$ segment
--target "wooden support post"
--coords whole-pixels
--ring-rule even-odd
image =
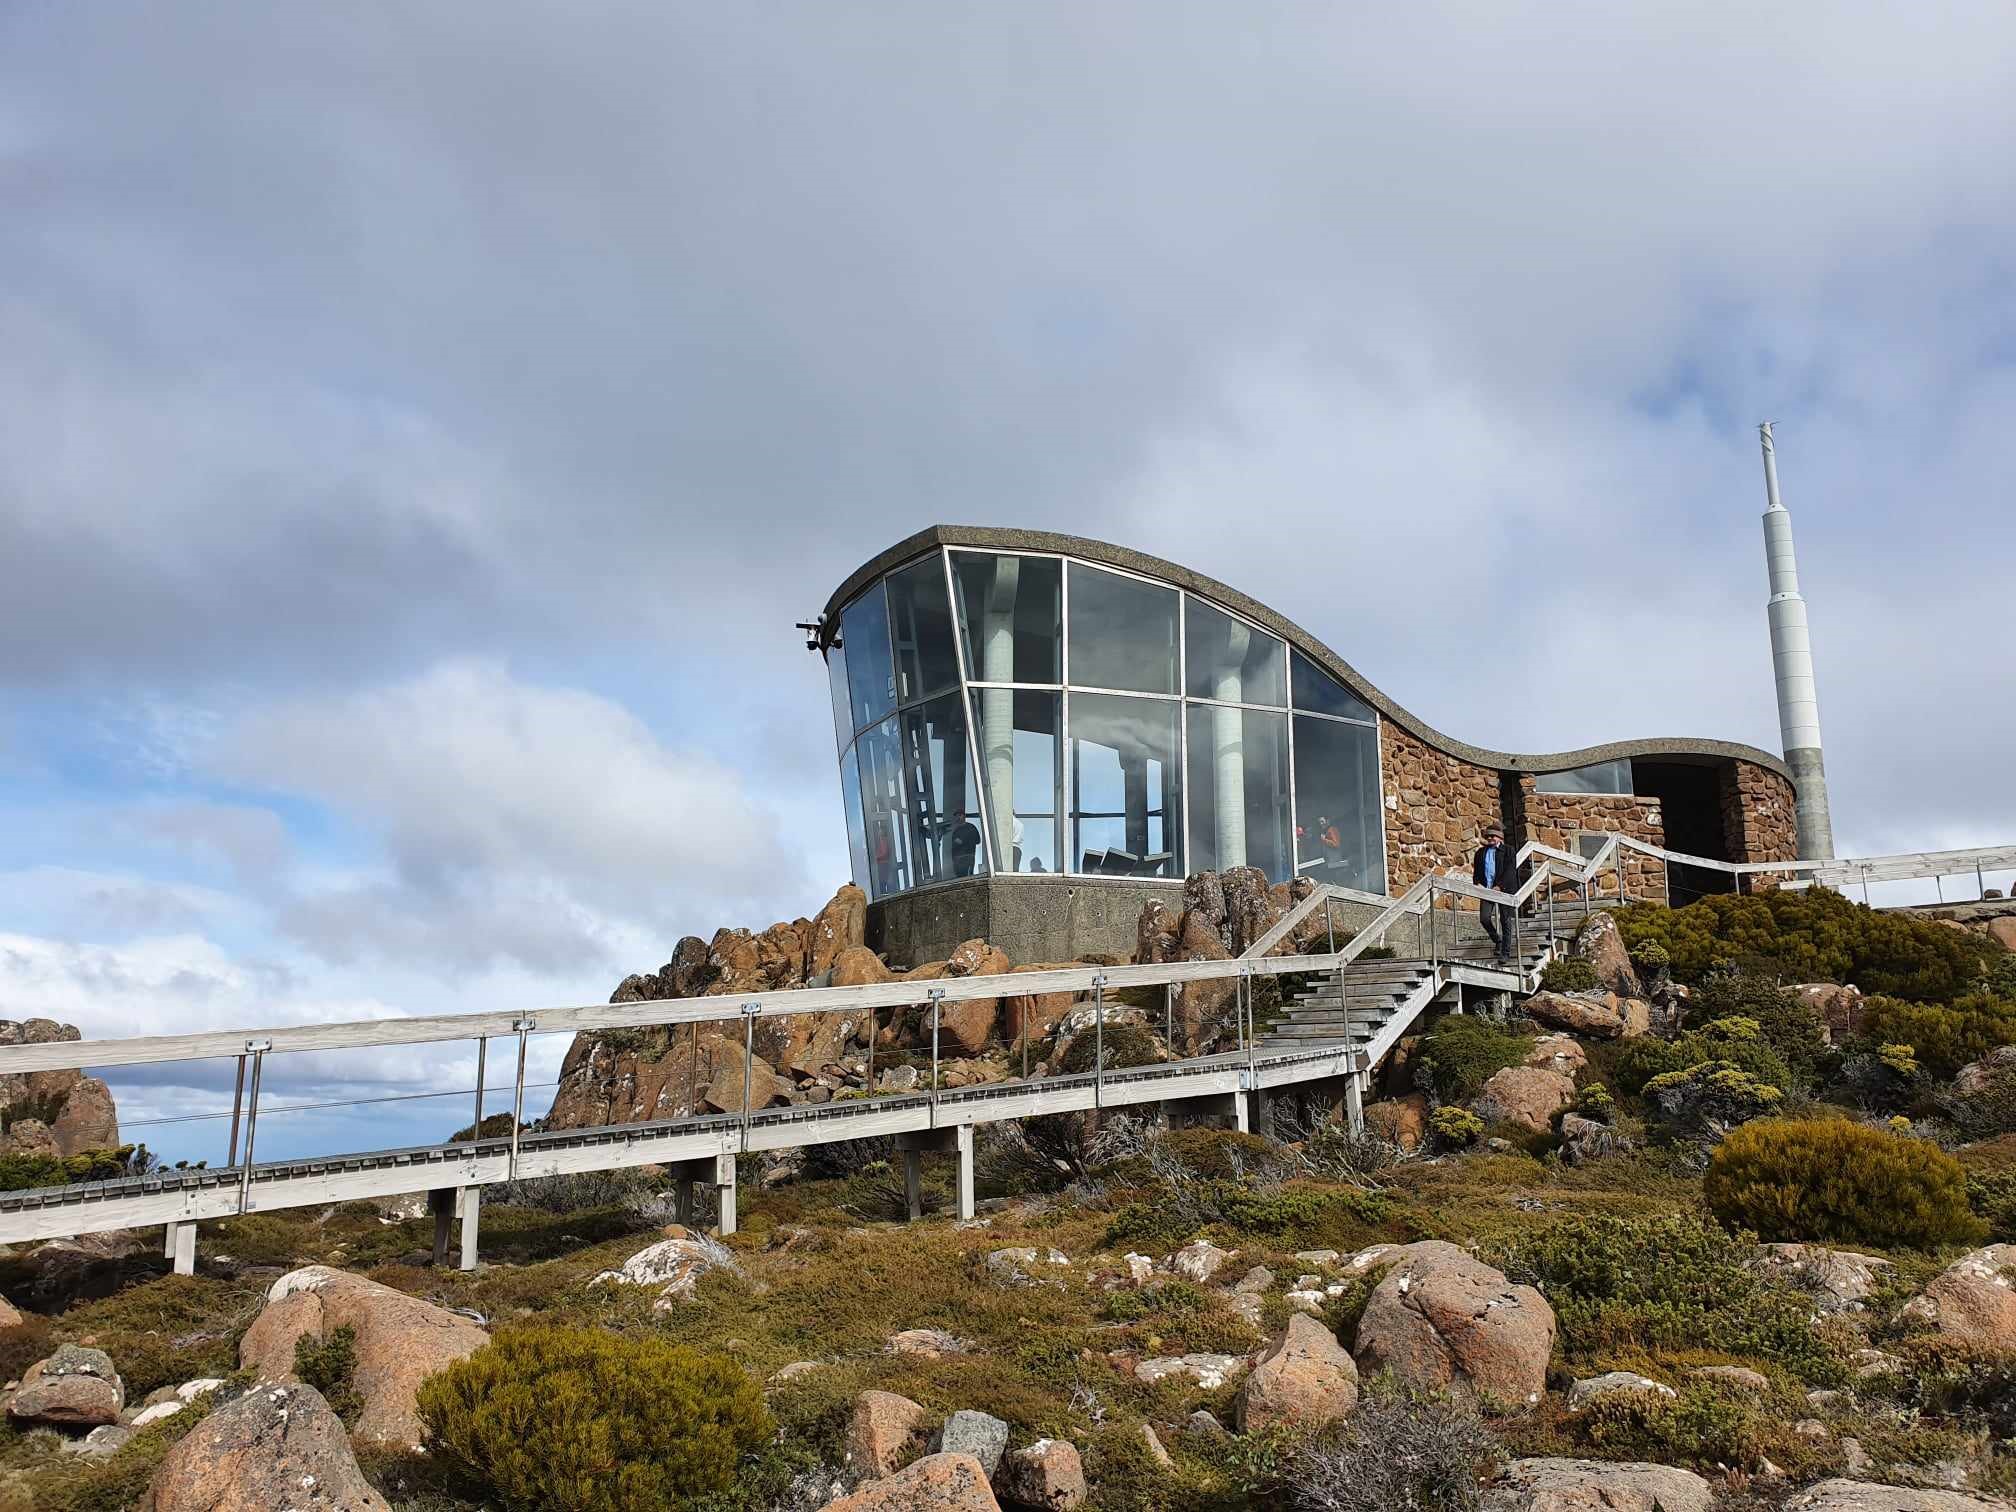
[[[717,1232],[722,1235],[733,1235],[737,1230],[738,1219],[737,1204],[737,1162],[734,1152],[722,1152],[715,1157],[715,1181],[718,1215]]]
[[[460,1222],[458,1268],[464,1272],[475,1270],[477,1263],[481,1188],[474,1186],[460,1188]]]
[[[970,1221],[975,1215],[975,1131],[973,1125],[958,1125],[955,1130],[957,1214],[960,1221]]]
[[[164,1251],[174,1274],[185,1276],[194,1275],[196,1224],[194,1220],[170,1221],[166,1226]]]
[[[922,1151],[915,1149],[907,1149],[902,1152],[903,1158],[907,1218],[913,1222],[922,1218],[922,1174],[921,1167]]]
[[[1353,1073],[1346,1079],[1345,1092],[1346,1116],[1352,1134],[1362,1133],[1365,1127],[1364,1112],[1365,1073]]]
[[[432,1263],[437,1268],[447,1265],[451,1230],[457,1207],[457,1191],[453,1188],[438,1188],[428,1191],[428,1210],[434,1220]]]
[[[676,1223],[690,1228],[696,1221],[695,1205],[695,1182],[689,1177],[682,1176],[674,1181],[674,1213]]]

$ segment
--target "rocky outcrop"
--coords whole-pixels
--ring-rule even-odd
[[[1426,1136],[1430,1111],[1425,1094],[1413,1093],[1404,1097],[1373,1103],[1365,1108],[1364,1115],[1367,1130],[1404,1151],[1412,1151],[1421,1145]]]
[[[1374,1290],[1360,1322],[1356,1354],[1361,1372],[1390,1369],[1404,1385],[1513,1408],[1535,1404],[1545,1390],[1546,1370],[1556,1331],[1552,1308],[1535,1288],[1514,1285],[1500,1272],[1452,1244],[1432,1241],[1379,1249],[1371,1263],[1391,1266]]]
[[[1588,916],[1573,943],[1573,954],[1592,963],[1599,986],[1623,998],[1644,998],[1644,992],[1615,919],[1609,911],[1599,911]]]
[[[1906,1305],[1899,1316],[1928,1325],[1941,1335],[1991,1353],[2016,1354],[2016,1244],[1992,1244],[1960,1258],[1930,1283],[1923,1294]]]
[[[1837,1479],[1823,1481],[1794,1497],[1785,1505],[1785,1512],[2013,1512],[2009,1502],[1997,1497],[1954,1491],[1912,1489]]]
[[[1289,1319],[1285,1332],[1268,1348],[1245,1381],[1237,1403],[1237,1422],[1242,1431],[1262,1430],[1291,1423],[1313,1428],[1345,1417],[1357,1407],[1358,1375],[1354,1361],[1325,1324],[1299,1312]]]
[[[1980,1060],[1965,1065],[1955,1075],[1952,1087],[1953,1094],[1963,1097],[1979,1097],[1989,1092],[1996,1081],[2005,1075],[2016,1075],[2016,1044],[1999,1047]]]
[[[1712,1488],[1699,1476],[1684,1470],[1653,1464],[1536,1457],[1510,1462],[1484,1496],[1483,1512],[1710,1512],[1714,1500]]]
[[[0,1134],[0,1153],[33,1153],[69,1156],[120,1147],[116,1106],[108,1086],[101,1080],[68,1068],[41,1072],[0,1074],[0,1109],[11,1110],[6,1131]],[[7,1047],[80,1041],[78,1028],[41,1017],[22,1021],[0,1020],[0,1051]]]
[[[1587,1055],[1577,1040],[1569,1034],[1556,1032],[1538,1037],[1531,1045],[1525,1063],[1529,1067],[1548,1070],[1571,1078],[1587,1066]]]
[[[117,1422],[125,1404],[124,1386],[109,1356],[101,1350],[65,1343],[52,1356],[29,1366],[7,1407],[8,1415],[18,1422],[72,1428],[89,1428]]]
[[[153,1476],[143,1508],[154,1512],[389,1512],[388,1503],[373,1490],[360,1472],[339,1419],[318,1392],[305,1385],[260,1385],[210,1414],[171,1448]]]
[[[489,1341],[486,1332],[467,1318],[365,1278],[321,1266],[310,1266],[285,1274],[269,1288],[265,1305],[239,1345],[239,1363],[263,1381],[293,1381],[296,1342],[306,1336],[320,1341],[345,1325],[355,1332],[354,1385],[364,1403],[351,1431],[358,1442],[410,1447],[420,1445],[425,1434],[415,1407],[418,1386],[428,1376],[469,1355]]]
[[[820,1512],[1000,1512],[1000,1505],[992,1491],[987,1472],[977,1459],[965,1453],[939,1453],[920,1459],[898,1473],[866,1483],[851,1494],[826,1504]]]
[[[1554,1116],[1574,1103],[1576,1095],[1573,1080],[1558,1072],[1528,1065],[1500,1069],[1487,1080],[1471,1107],[1486,1124],[1511,1124],[1534,1133],[1546,1133],[1552,1128]]]
[[[1830,983],[1805,983],[1785,989],[1815,1014],[1827,1044],[1840,1046],[1861,1035],[1866,999],[1856,986]]]
[[[1044,1439],[1008,1455],[1001,1466],[1000,1480],[1005,1497],[1013,1505],[1052,1512],[1062,1512],[1083,1505],[1088,1495],[1080,1456],[1075,1446],[1064,1440]]]
[[[868,1475],[885,1476],[890,1474],[924,1442],[925,1409],[912,1400],[890,1392],[870,1390],[857,1395],[843,1444],[847,1464]]]
[[[600,1272],[590,1282],[591,1287],[610,1284],[656,1287],[660,1290],[653,1311],[671,1311],[679,1304],[694,1300],[700,1278],[718,1270],[739,1276],[740,1270],[731,1252],[715,1240],[678,1225],[667,1225],[665,1238],[634,1254],[618,1269]]]
[[[1534,994],[1522,1005],[1524,1012],[1537,1023],[1589,1038],[1612,1039],[1642,1035],[1650,1030],[1650,1005],[1636,998],[1622,998],[1614,994],[1571,994],[1543,991]]]
[[[1805,1243],[1774,1243],[1761,1246],[1755,1267],[1766,1273],[1778,1275],[1812,1293],[1820,1311],[1828,1313],[1859,1311],[1895,1267],[1888,1259]]]
[[[1594,1377],[1574,1380],[1567,1394],[1567,1405],[1571,1411],[1580,1411],[1606,1397],[1620,1393],[1645,1393],[1666,1398],[1675,1398],[1678,1394],[1670,1386],[1634,1372],[1615,1371]]]

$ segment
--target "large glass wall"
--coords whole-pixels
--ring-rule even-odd
[[[1362,699],[1276,635],[1208,600],[1136,575],[1054,555],[959,550],[934,553],[891,572],[845,606],[827,654],[855,879],[876,898],[925,884],[994,872],[1176,878],[1197,870],[1254,865],[1275,882],[1300,874],[1378,892],[1385,883],[1376,714]]]

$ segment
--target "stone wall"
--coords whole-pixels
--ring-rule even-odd
[[[1535,776],[1519,777],[1525,833],[1515,843],[1531,840],[1577,854],[1576,835],[1581,832],[1620,833],[1653,845],[1665,846],[1663,810],[1658,798],[1628,795],[1537,792]],[[1658,858],[1627,851],[1624,858],[1627,889],[1631,898],[1657,900],[1664,898],[1666,884],[1664,863]],[[1592,892],[1610,896],[1614,887],[1614,876],[1607,871],[1592,883]]]
[[[1397,896],[1430,870],[1467,869],[1487,822],[1504,821],[1499,773],[1430,748],[1387,718],[1380,723],[1389,894]]]
[[[1797,858],[1795,795],[1789,780],[1766,768],[1739,759],[1724,767],[1721,782],[1721,799],[1725,837],[1731,859],[1740,862],[1786,861]],[[1776,885],[1768,875],[1750,882],[1751,887]]]

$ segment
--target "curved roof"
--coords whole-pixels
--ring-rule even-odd
[[[926,552],[945,547],[1054,553],[1104,564],[1170,583],[1234,610],[1288,641],[1384,715],[1431,747],[1475,765],[1528,773],[1559,771],[1616,759],[1640,757],[1688,760],[1738,759],[1755,763],[1789,779],[1789,770],[1778,756],[1747,744],[1698,738],[1671,737],[1618,741],[1570,751],[1524,755],[1474,746],[1440,732],[1392,700],[1314,636],[1269,607],[1204,574],[1154,556],[1104,542],[1062,533],[990,527],[931,525],[881,552],[851,574],[826,602],[822,643],[829,642],[839,609],[881,575]]]

